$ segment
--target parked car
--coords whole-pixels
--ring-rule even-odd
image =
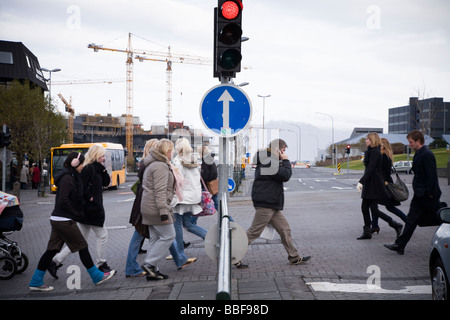
[[[429,268],[432,286],[432,298],[435,300],[450,300],[449,296],[450,286],[449,277],[450,279],[450,247],[449,249],[450,241],[450,207],[439,209],[438,214],[442,223],[436,231],[434,235],[430,246],[429,263]]]
[[[399,173],[401,172],[405,172],[409,174],[413,173],[412,172],[412,161],[398,161],[393,163],[393,167],[392,172],[396,172],[395,171]]]

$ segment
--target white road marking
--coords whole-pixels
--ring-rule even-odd
[[[311,286],[315,291],[330,292],[332,291],[337,292],[362,293],[390,294],[431,294],[432,290],[430,285],[407,286],[403,289],[398,290],[394,290],[384,289],[378,286],[373,285],[369,286],[366,284],[342,283],[320,282],[310,282],[306,284]]]

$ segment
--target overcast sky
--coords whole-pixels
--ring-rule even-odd
[[[314,148],[301,148],[308,159],[318,143],[321,148],[331,143],[331,118],[317,113],[325,113],[333,116],[336,141],[347,138],[355,127],[381,127],[388,133],[388,108],[407,105],[410,96],[417,96],[418,90],[428,97],[444,97],[445,102],[450,100],[450,24],[448,18],[450,2],[446,0],[342,0],[292,1],[244,0],[243,32],[250,40],[242,44],[243,65],[251,68],[238,73],[235,83],[250,82],[244,88],[253,103],[252,125],[261,126],[263,116],[261,95],[271,95],[266,101],[265,120],[293,122],[302,126],[302,142],[306,145],[313,143]],[[41,67],[63,69],[51,76],[54,81],[94,79],[126,79],[126,54],[106,51],[95,52],[87,47],[89,42],[115,49],[126,49],[130,31],[134,50],[166,51],[169,45],[174,53],[212,58],[213,48],[213,10],[218,2],[214,0],[70,0],[0,1],[0,39],[21,42],[38,57]],[[212,76],[212,66],[181,64],[174,64],[172,83],[172,121],[183,121],[188,125],[203,128],[199,114],[199,105],[204,93],[220,82]],[[153,124],[164,124],[166,111],[166,63],[134,61],[134,115],[140,117],[146,130]],[[57,100],[59,110],[64,111],[64,106],[57,96],[60,92],[67,100],[71,97],[76,113],[94,113],[119,115],[126,113],[126,86],[124,81],[111,84],[52,86],[52,97]],[[326,131],[326,135],[316,132],[311,127]],[[293,125],[290,130],[298,130]]]

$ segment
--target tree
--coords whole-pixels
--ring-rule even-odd
[[[66,121],[63,115],[57,112],[55,107],[49,100],[45,98],[40,88],[30,87],[28,80],[23,84],[14,79],[4,90],[0,90],[0,122],[7,124],[11,131],[11,144],[8,148],[14,151],[19,162],[19,164],[23,163],[24,156],[26,152],[34,161],[41,161],[48,156],[52,146],[59,146],[67,136],[66,129]]]

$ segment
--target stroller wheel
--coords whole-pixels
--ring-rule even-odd
[[[28,258],[24,253],[18,254],[20,253],[13,253],[12,256],[15,261],[17,266],[17,270],[16,273],[19,274],[23,272],[27,269],[28,265]]]
[[[10,257],[6,256],[2,256],[1,258],[0,256],[0,280],[7,280],[12,278],[15,274],[17,270],[17,265],[14,259]]]

